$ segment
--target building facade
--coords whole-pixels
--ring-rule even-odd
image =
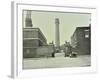
[[[28,57],[26,58],[30,57],[28,58],[35,57],[37,56],[37,48],[41,46],[47,45],[47,41],[45,37],[39,28],[25,27],[27,28],[23,28],[23,56],[24,58]]]
[[[91,30],[90,32],[91,28],[90,30],[90,25],[87,27],[77,27],[75,31],[71,37],[71,44],[73,48],[74,53],[75,52],[77,52],[78,56],[79,55],[91,54],[91,49],[90,51],[91,46],[90,48],[91,44]]]

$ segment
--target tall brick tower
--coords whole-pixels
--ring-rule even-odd
[[[25,27],[32,27],[32,22],[31,15],[31,11],[29,10],[27,10],[26,14],[25,23]]]
[[[59,24],[59,18],[55,18],[55,44],[57,52],[61,51],[60,50],[60,41],[59,30],[59,26],[60,22]]]

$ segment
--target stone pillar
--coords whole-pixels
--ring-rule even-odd
[[[59,29],[59,18],[55,18],[55,44],[57,52],[61,51],[60,50],[60,42]]]
[[[29,10],[27,10],[26,14],[25,23],[25,27],[32,27],[32,22],[31,15],[31,11]]]

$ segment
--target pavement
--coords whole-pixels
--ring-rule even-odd
[[[54,58],[50,57],[46,58],[48,57],[42,58],[29,58],[23,59],[23,69],[31,69],[46,68],[55,68],[70,67],[86,67],[91,65],[91,56],[89,55],[85,55],[77,56],[76,58],[64,57],[64,53],[56,53],[55,57]]]

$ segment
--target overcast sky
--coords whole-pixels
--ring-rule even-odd
[[[56,12],[50,12],[32,11],[32,12],[31,14],[33,27],[37,27],[40,28],[40,29],[46,38],[48,43],[54,41],[55,44],[55,18],[59,18],[59,22],[60,22],[59,26],[60,34],[60,45],[65,43],[65,41],[70,41],[70,39],[76,28],[77,27],[79,27],[88,26],[90,23],[91,14],[74,13],[70,13]],[[26,14],[24,11],[24,19]],[[25,22],[25,19],[24,20]]]

